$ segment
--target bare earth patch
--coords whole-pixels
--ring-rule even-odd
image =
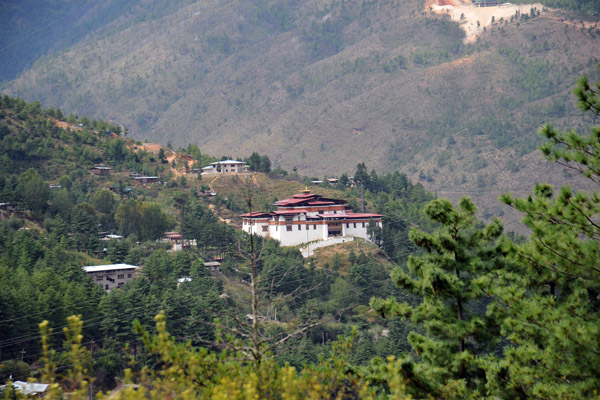
[[[73,131],[76,130],[81,130],[83,129],[79,126],[75,124],[67,122],[54,119],[53,120],[56,126],[58,126],[58,127],[66,130],[69,129]]]
[[[508,3],[504,3],[498,6],[484,7],[476,7],[472,5],[470,1],[454,0],[428,0],[425,4],[426,10],[431,11],[437,14],[447,15],[454,21],[459,21],[461,28],[466,32],[465,43],[469,43],[473,42],[489,27],[494,24],[498,24],[501,19],[508,20],[517,13],[524,14],[529,14],[534,8],[540,11],[545,7],[541,4],[537,3],[533,4],[517,5]],[[494,23],[491,22],[494,18]]]

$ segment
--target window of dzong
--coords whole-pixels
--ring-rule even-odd
[[[103,276],[102,275],[98,275],[97,277],[96,275],[96,280],[99,281],[103,280]]]
[[[117,279],[124,279],[124,274],[118,274],[117,277]]]
[[[127,274],[127,278],[132,278],[132,274]]]
[[[313,225],[313,230],[316,230],[317,226],[315,225]]]
[[[363,221],[362,226],[364,228],[365,228],[365,224]]]
[[[123,286],[125,284],[123,282],[119,282],[117,287],[119,288]]]
[[[353,223],[353,227],[356,228],[356,223]]]
[[[265,232],[268,230],[268,226],[264,225],[262,227],[262,231]]]
[[[298,230],[301,230],[302,229],[302,225],[300,223],[298,226]]]
[[[346,223],[346,228],[349,228],[349,223]]]
[[[292,231],[292,225],[287,225],[286,228],[287,231]]]

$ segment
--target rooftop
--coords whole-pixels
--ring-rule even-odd
[[[119,270],[136,269],[140,268],[137,266],[126,264],[111,264],[109,265],[87,266],[83,267],[84,271],[87,273],[99,272]]]
[[[234,160],[226,160],[222,161],[219,161],[211,163],[211,165],[222,164],[246,164],[245,162]]]

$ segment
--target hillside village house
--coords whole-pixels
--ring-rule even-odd
[[[95,283],[102,286],[105,291],[109,292],[113,289],[122,287],[126,283],[132,281],[135,277],[136,271],[141,267],[125,264],[112,264],[110,265],[88,266],[83,267],[84,271],[88,274]]]
[[[228,160],[210,163],[210,165],[202,168],[202,174],[226,174],[245,173],[249,172],[248,165],[242,161]]]
[[[278,240],[282,246],[293,246],[315,241],[321,241],[336,237],[358,237],[369,240],[367,229],[370,221],[374,221],[378,227],[382,226],[382,215],[369,213],[353,213],[347,208],[345,200],[325,198],[319,195],[311,194],[310,190],[306,190],[301,194],[297,194],[287,199],[276,202],[277,210],[269,213],[261,212],[254,212],[242,214],[242,227],[245,232]]]
[[[104,176],[109,175],[109,174],[112,169],[112,168],[104,166],[95,166],[91,168],[90,169],[90,173],[91,175]]]

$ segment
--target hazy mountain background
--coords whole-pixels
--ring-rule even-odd
[[[546,164],[536,152],[538,127],[546,121],[563,128],[590,125],[575,106],[570,93],[577,78],[584,74],[597,79],[600,48],[599,4],[588,1],[547,1],[547,5],[568,7],[571,11],[541,8],[535,13],[495,22],[474,43],[466,44],[458,23],[431,12],[422,1],[249,1],[233,0],[160,2],[154,1],[3,2],[1,59],[12,59],[1,71],[3,79],[19,78],[4,83],[1,91],[77,114],[100,117],[127,126],[132,137],[181,147],[194,142],[204,151],[215,155],[246,156],[254,150],[269,156],[276,165],[318,177],[353,171],[359,161],[379,171],[399,169],[444,197],[473,196],[486,216],[503,214],[496,197],[509,189],[520,194],[528,192],[535,181],[572,182],[572,176],[561,168]]]

